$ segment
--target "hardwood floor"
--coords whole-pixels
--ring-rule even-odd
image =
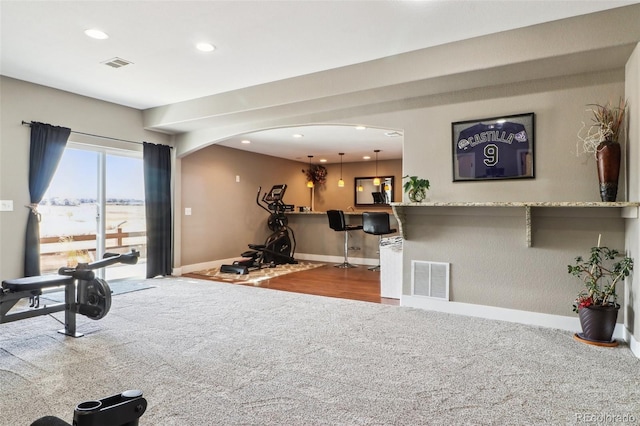
[[[348,299],[395,305],[399,305],[399,300],[395,299],[380,298],[380,271],[369,271],[366,266],[359,266],[355,268],[343,269],[334,267],[333,263],[321,267],[310,270],[293,273],[270,279],[259,283],[259,287],[275,289],[285,291]]]

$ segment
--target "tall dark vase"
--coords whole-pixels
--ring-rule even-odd
[[[583,332],[580,337],[586,340],[596,342],[611,342],[617,319],[618,313],[620,307],[617,303],[615,306],[592,306],[579,308],[579,317]]]
[[[603,142],[598,147],[596,154],[601,201],[611,202],[616,201],[621,158],[621,148],[619,143],[615,142]]]

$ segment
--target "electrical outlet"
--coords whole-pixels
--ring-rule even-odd
[[[0,211],[12,211],[14,210],[13,205],[13,200],[0,200]]]
[[[190,208],[185,208],[185,216],[189,216],[192,215],[192,209]]]
[[[236,175],[236,183],[239,183],[240,181],[240,176],[238,175]]]

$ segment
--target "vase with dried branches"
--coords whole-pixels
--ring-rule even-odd
[[[578,152],[592,154],[596,157],[601,201],[616,201],[621,159],[621,152],[620,137],[624,128],[627,103],[624,99],[620,99],[619,104],[614,106],[610,102],[604,105],[596,104],[589,105],[588,111],[592,113],[592,123],[588,126],[584,123],[578,134]]]

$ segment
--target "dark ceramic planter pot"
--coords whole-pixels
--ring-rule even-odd
[[[580,308],[579,313],[579,317],[583,332],[581,337],[587,340],[598,342],[611,342],[616,323],[618,312],[620,305],[616,304],[615,306],[592,306]]]
[[[617,195],[621,156],[621,148],[619,143],[609,142],[603,142],[598,147],[596,154],[601,201],[610,202],[616,201]]]

